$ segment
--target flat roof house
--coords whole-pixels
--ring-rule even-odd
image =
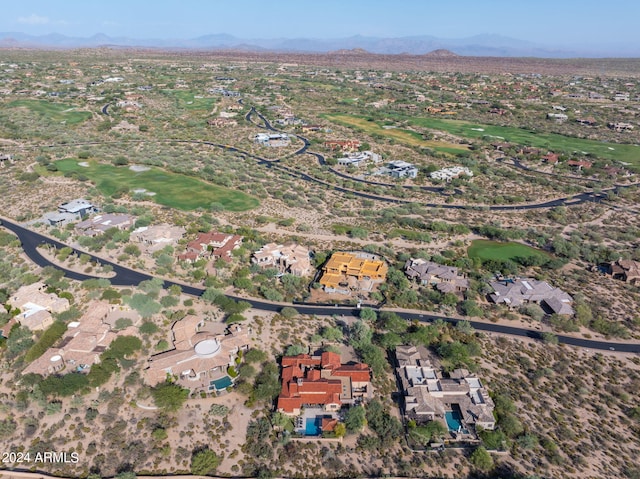
[[[52,313],[59,313],[68,310],[70,306],[69,300],[65,298],[60,298],[54,293],[46,293],[47,287],[43,282],[39,282],[19,288],[7,301],[12,307],[22,310],[15,318],[19,323],[33,331],[43,330],[50,326],[53,322]]]
[[[353,253],[341,252],[335,252],[327,262],[323,268],[323,273],[319,281],[325,288],[326,292],[349,292],[346,288],[351,286],[348,278],[353,278],[358,284],[354,285],[356,288],[367,289],[362,287],[370,283],[383,282],[386,278],[388,267],[385,261],[380,259],[375,255],[362,252]],[[366,286],[370,289],[371,286]]]
[[[387,165],[388,173],[392,177],[401,179],[404,178],[408,178],[412,179],[417,177],[418,170],[413,164],[400,160],[390,161]]]
[[[134,230],[130,235],[130,241],[140,243],[145,252],[150,253],[162,249],[166,246],[175,246],[184,235],[186,231],[184,227],[175,226],[167,224],[162,224],[150,226],[140,227]]]
[[[452,434],[463,436],[468,434],[467,427],[472,426],[490,430],[495,429],[495,419],[493,415],[494,404],[482,382],[477,376],[464,369],[457,369],[451,372],[448,378],[442,376],[440,371],[433,366],[429,352],[424,346],[403,345],[396,347],[397,375],[404,401],[404,413],[406,418],[413,420],[420,424],[436,420],[444,423]],[[447,420],[447,416],[457,412],[461,415],[455,430]]]
[[[361,145],[360,140],[351,139],[349,140],[331,140],[325,141],[324,146],[329,149],[333,150],[340,149],[344,151],[354,151],[359,149]]]
[[[97,212],[98,208],[90,202],[84,199],[80,198],[81,199],[75,199],[61,204],[58,208],[59,213],[67,213],[75,215],[78,218]]]
[[[120,214],[102,213],[80,222],[74,226],[77,234],[85,236],[96,236],[102,234],[111,228],[116,228],[120,230],[125,230],[132,226],[134,222],[134,217],[127,214]]]
[[[277,268],[280,272],[297,276],[306,276],[312,272],[309,248],[290,242],[283,245],[272,243],[266,244],[252,255],[251,262],[263,267],[272,267]]]
[[[189,315],[174,323],[172,327],[172,335],[173,349],[151,356],[148,361],[148,366],[144,371],[144,378],[146,383],[152,386],[164,381],[169,376],[175,377],[181,386],[194,390],[212,391],[212,381],[227,376],[227,368],[234,365],[240,351],[247,351],[250,346],[250,330],[245,330],[236,324],[230,326],[224,333],[213,331],[217,325],[207,323],[199,316]]]
[[[56,373],[87,372],[91,366],[100,362],[100,354],[106,350],[114,339],[120,334],[133,335],[137,333],[137,328],[131,327],[116,332],[111,329],[110,323],[114,323],[116,318],[127,314],[127,311],[121,311],[119,305],[111,305],[103,301],[96,301],[91,303],[86,313],[78,320],[68,324],[66,332],[57,348],[50,348],[40,357],[34,361],[24,370],[22,374],[34,373],[44,375]]]

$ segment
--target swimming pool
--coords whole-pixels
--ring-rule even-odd
[[[321,428],[322,418],[317,417],[315,418],[307,418],[305,425],[305,435],[310,436],[317,436],[321,434]]]
[[[462,416],[460,412],[455,410],[453,411],[449,411],[445,412],[445,416],[448,428],[451,431],[458,432],[462,427]]]
[[[211,381],[210,384],[209,389],[214,388],[219,391],[224,390],[229,387],[233,384],[229,376],[224,376],[224,377]]]

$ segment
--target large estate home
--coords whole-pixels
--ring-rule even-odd
[[[122,214],[102,213],[80,222],[75,225],[75,230],[77,234],[85,236],[96,236],[102,234],[111,228],[116,228],[120,230],[125,230],[132,226],[134,222],[134,217],[127,214]]]
[[[446,378],[433,366],[428,350],[423,346],[401,345],[396,348],[397,367],[396,371],[404,401],[404,413],[407,420],[412,420],[421,425],[430,421],[441,421],[453,435],[459,438],[469,435],[470,426],[491,430],[495,428],[495,419],[493,415],[494,404],[486,389],[478,377],[464,369],[456,369]]]
[[[60,204],[58,208],[59,213],[64,213],[71,214],[79,218],[97,212],[98,208],[90,202],[84,199],[79,198]]]
[[[162,249],[167,246],[175,246],[185,233],[185,228],[166,224],[159,225],[139,227],[130,234],[130,241],[137,242],[142,245],[142,249],[147,253],[152,253]]]
[[[303,407],[321,407],[324,411],[333,412],[337,411],[344,405],[351,405],[372,397],[371,376],[369,365],[363,363],[347,364],[341,364],[341,359],[339,354],[331,352],[324,352],[319,356],[311,356],[307,354],[302,354],[295,356],[286,356],[282,358],[282,381],[281,392],[277,401],[277,410],[283,413],[295,416],[299,415]]]
[[[349,295],[350,289],[366,291],[371,291],[374,284],[383,282],[386,278],[388,267],[385,261],[374,255],[362,252],[351,253],[345,252],[335,252],[327,262],[322,269],[322,275],[319,282],[327,292],[337,292]]]
[[[54,322],[52,314],[59,313],[68,310],[70,306],[69,300],[65,298],[61,298],[52,292],[47,292],[47,287],[43,282],[39,282],[19,288],[13,295],[8,298],[7,303],[14,308],[16,308],[21,311],[15,316],[15,320],[32,331],[44,330]]]
[[[495,291],[489,295],[489,299],[496,304],[505,304],[511,308],[517,308],[527,303],[536,303],[548,311],[546,312],[562,315],[572,316],[575,312],[571,306],[573,301],[572,297],[567,293],[558,288],[553,287],[546,282],[528,278],[519,278],[515,279],[503,279],[490,282],[490,286]]]
[[[178,384],[194,391],[198,390],[207,392],[221,389],[220,384],[226,380],[225,388],[231,384],[226,371],[230,366],[234,366],[241,351],[248,351],[250,344],[249,332],[236,324],[232,325],[224,332],[219,331],[219,324],[207,323],[199,316],[189,315],[174,323],[172,327],[172,335],[173,349],[155,355],[150,358],[144,376],[145,382],[152,386],[164,381],[168,378],[175,378]]]
[[[57,348],[50,348],[41,356],[32,362],[21,374],[33,373],[45,376],[51,374],[66,374],[72,372],[88,372],[91,366],[100,362],[100,354],[106,350],[114,339],[120,334],[127,335],[137,334],[137,328],[132,326],[115,332],[114,326],[117,319],[124,317],[129,318],[134,325],[141,320],[138,313],[120,305],[112,305],[103,301],[95,301],[90,304],[86,313],[77,321],[72,322],[67,325],[67,330]]]
[[[405,273],[409,279],[419,282],[422,285],[434,285],[439,292],[446,293],[454,293],[466,291],[469,287],[469,283],[468,279],[458,273],[458,268],[450,266],[446,266],[419,258],[416,259],[412,258],[405,262]]]
[[[349,140],[331,140],[325,141],[324,146],[329,149],[333,150],[340,149],[343,151],[354,151],[359,149],[361,145],[360,141],[355,139],[351,139]]]
[[[185,253],[179,255],[177,259],[192,262],[200,258],[204,258],[221,259],[227,262],[232,260],[231,252],[235,249],[239,248],[243,240],[243,236],[215,232],[199,233],[196,239],[188,243]]]
[[[305,276],[311,273],[312,269],[310,259],[310,253],[307,247],[290,242],[283,245],[272,243],[265,244],[258,251],[254,252],[251,258],[251,262],[262,267],[270,267],[277,268],[281,273],[290,274],[297,276]]]

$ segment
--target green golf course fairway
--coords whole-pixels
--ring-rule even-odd
[[[54,103],[43,100],[17,100],[7,104],[5,108],[24,108],[52,122],[63,122],[67,125],[75,125],[83,122],[92,116],[92,112],[78,110],[74,106],[66,104]]]
[[[151,167],[147,170],[138,172],[132,170],[127,166],[118,167],[90,160],[86,161],[87,166],[80,166],[81,159],[65,159],[54,162],[56,166],[61,173],[74,172],[85,176],[95,183],[97,188],[106,196],[110,196],[124,187],[130,191],[143,188],[156,194],[148,197],[159,204],[186,211],[194,210],[198,208],[209,209],[214,202],[223,206],[227,211],[247,211],[260,205],[257,199],[238,191],[214,185],[192,177],[174,173],[155,167]]]
[[[436,130],[441,130],[463,138],[481,138],[485,137],[494,138],[498,141],[506,141],[517,144],[545,149],[556,152],[564,152],[570,154],[574,152],[591,154],[595,157],[626,162],[636,167],[640,167],[640,147],[630,144],[609,143],[593,140],[577,138],[551,133],[539,133],[515,127],[507,127],[473,123],[460,120],[406,117],[410,124]]]
[[[522,258],[534,256],[541,256],[547,259],[551,257],[548,253],[516,242],[499,242],[488,240],[474,240],[468,248],[467,253],[470,258],[479,258],[482,260],[511,260],[515,258]]]

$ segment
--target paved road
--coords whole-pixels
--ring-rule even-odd
[[[108,109],[109,105],[110,106],[109,102],[108,104],[104,105],[101,110],[102,114],[109,116]]]
[[[16,234],[21,241],[25,254],[40,267],[53,266],[64,271],[67,278],[81,281],[95,277],[62,268],[52,263],[37,250],[37,246],[46,243],[52,244],[58,248],[69,246],[60,242],[25,228],[11,221],[3,219],[2,226]],[[293,306],[301,314],[330,316],[335,315],[359,316],[359,310],[353,307],[335,306],[316,306],[273,302],[251,298],[245,298],[232,295],[226,295],[232,299],[246,301],[251,304],[252,308],[272,312],[280,312],[284,306]],[[640,343],[621,343],[582,339],[558,334],[559,343],[597,350],[612,350],[631,353],[640,353]],[[153,276],[124,267],[116,263],[89,254],[92,260],[104,264],[112,265],[115,276],[109,279],[113,285],[122,286],[136,286],[142,281],[152,279]],[[470,321],[475,330],[536,339],[541,339],[540,333],[532,330],[476,321]],[[416,311],[412,312],[402,311],[395,311],[400,317],[411,321],[416,320],[422,322],[429,323],[439,319],[455,324],[459,319]],[[196,296],[202,295],[204,289],[169,281],[163,279],[165,288],[175,285],[179,286],[185,294]]]

